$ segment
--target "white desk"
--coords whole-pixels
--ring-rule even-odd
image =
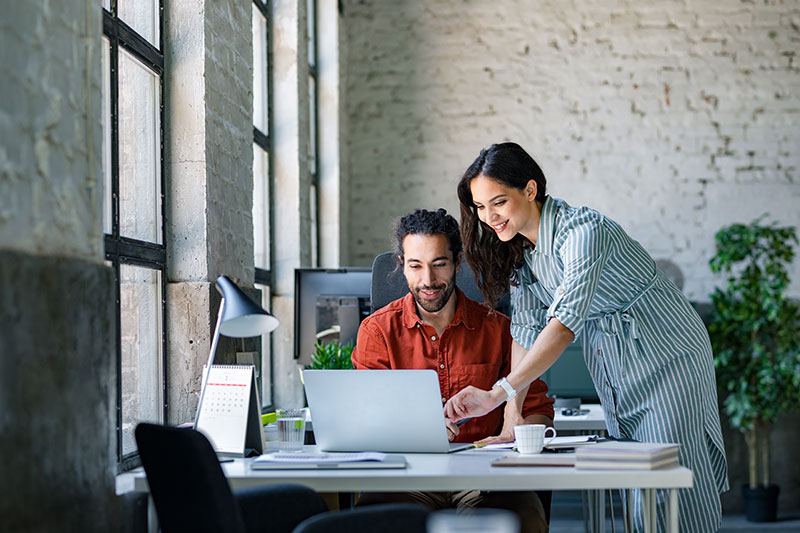
[[[407,469],[346,470],[251,470],[248,459],[238,459],[222,465],[232,489],[281,483],[295,483],[307,486],[319,492],[357,492],[418,490],[433,491],[455,491],[468,489],[517,491],[524,490],[573,490],[644,489],[643,507],[645,515],[653,523],[646,531],[655,531],[655,489],[667,489],[670,493],[668,519],[670,523],[668,531],[678,532],[678,489],[693,486],[692,471],[682,467],[651,471],[609,470],[598,471],[559,467],[491,467],[491,461],[509,453],[505,451],[472,450],[451,454],[404,454],[408,463]],[[117,492],[148,492],[145,476],[141,468],[118,477]],[[604,527],[604,519],[599,527]]]
[[[561,414],[562,408],[555,408],[554,425],[557,431],[567,430],[570,431],[580,431],[599,432],[607,430],[602,408],[600,404],[581,404],[580,409],[588,409],[588,413],[584,415],[570,416],[565,416]]]

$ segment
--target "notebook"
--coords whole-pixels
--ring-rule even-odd
[[[447,453],[472,447],[471,443],[448,443],[441,395],[436,371],[431,370],[307,370],[302,373],[316,442],[323,451],[367,451],[413,453]]]
[[[260,470],[271,469],[370,469],[403,468],[407,466],[405,457],[397,455],[389,455],[378,452],[367,452],[347,453],[333,452],[335,453],[310,454],[302,453],[298,454],[280,453],[262,455],[254,459],[251,464],[251,468]]]

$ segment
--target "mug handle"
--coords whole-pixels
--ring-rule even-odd
[[[552,431],[553,434],[543,443],[543,447],[549,444],[557,435],[556,429],[555,428],[551,426],[552,427],[547,427],[544,432],[544,436],[546,437],[548,431]]]

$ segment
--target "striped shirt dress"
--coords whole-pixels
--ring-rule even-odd
[[[721,524],[720,493],[728,489],[727,468],[719,416],[711,347],[705,326],[682,292],[657,269],[653,260],[640,244],[629,237],[617,223],[590,208],[569,206],[566,202],[548,196],[542,208],[537,245],[525,251],[525,263],[517,272],[518,286],[511,286],[512,337],[528,350],[550,318],[555,317],[582,341],[584,358],[602,405],[609,435],[643,441],[680,443],[679,461],[694,473],[694,487],[679,491],[681,531],[693,532],[717,531]],[[633,492],[635,530],[642,530],[641,491]],[[664,530],[664,506],[667,491],[657,491],[659,530]]]

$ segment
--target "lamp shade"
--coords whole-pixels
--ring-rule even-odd
[[[217,278],[216,286],[225,301],[219,327],[219,333],[226,336],[240,338],[258,336],[272,331],[278,327],[279,323],[278,319],[253,302],[231,279],[224,275]]]

